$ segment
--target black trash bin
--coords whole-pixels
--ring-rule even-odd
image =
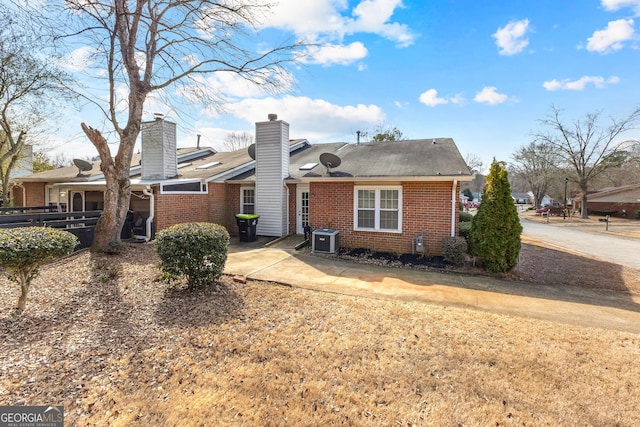
[[[239,240],[242,242],[252,242],[256,240],[256,229],[258,221],[259,215],[253,214],[236,214],[236,221],[239,228]]]
[[[134,221],[133,220],[134,212],[133,210],[129,210],[126,217],[123,227],[121,231],[121,239],[126,240],[126,239],[130,239],[132,237],[132,233]]]

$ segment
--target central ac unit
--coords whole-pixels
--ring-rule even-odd
[[[338,236],[339,232],[338,230],[323,228],[325,229],[317,229],[313,231],[312,242],[312,251],[316,253],[335,253],[338,246]]]

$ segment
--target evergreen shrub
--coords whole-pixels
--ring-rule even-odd
[[[9,279],[20,285],[21,291],[17,307],[20,312],[25,309],[28,292],[32,281],[39,273],[39,267],[46,263],[72,253],[74,249],[79,243],[78,238],[69,232],[59,229],[44,227],[27,227],[23,228],[0,229],[0,268],[4,269]]]
[[[163,273],[163,279],[171,283],[186,278],[188,287],[198,287],[210,285],[219,280],[223,272],[227,257],[229,241],[229,232],[219,224],[198,222],[178,224],[161,231],[156,236],[155,249],[160,259],[159,267]]]

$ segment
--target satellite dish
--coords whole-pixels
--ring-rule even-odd
[[[255,160],[256,156],[256,147],[254,142],[253,144],[249,145],[247,151],[252,160]]]
[[[73,159],[73,162],[78,169],[78,173],[77,175],[78,177],[82,176],[82,172],[84,172],[92,170],[92,164],[84,160],[80,159]]]
[[[332,153],[322,153],[319,157],[320,163],[324,165],[327,169],[327,173],[331,173],[331,168],[339,166],[341,163],[341,159],[336,155]]]

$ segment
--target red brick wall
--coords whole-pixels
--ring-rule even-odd
[[[342,182],[333,183],[310,183],[310,223],[315,228],[331,228],[339,230],[339,246],[349,248],[368,248],[375,251],[402,253],[411,253],[411,239],[425,230],[425,245],[431,255],[441,255],[441,243],[443,238],[451,235],[451,207],[452,191],[451,182],[422,183],[416,182],[402,182],[402,233],[355,231],[353,222],[354,202],[354,183]],[[459,211],[456,205],[456,235]],[[459,185],[455,194],[458,195]]]
[[[25,206],[45,206],[45,183],[31,182],[27,182],[22,184],[26,193],[26,201]],[[14,196],[14,202],[17,206],[22,205],[23,197],[22,188],[18,187],[13,190]]]
[[[229,230],[229,224],[227,200],[228,187],[222,183],[210,183],[208,186],[209,195],[208,200],[208,221],[225,226]]]
[[[160,194],[156,186],[153,190],[155,195],[155,215],[154,220],[156,228],[156,232],[178,223],[197,222],[206,222],[209,218],[209,205],[208,201],[209,195],[205,194]]]
[[[287,184],[288,192],[289,196],[288,201],[288,233],[291,234],[291,233],[295,234],[297,230],[297,211],[296,207],[297,203],[297,184]]]
[[[640,203],[610,202],[588,202],[587,206],[588,210],[588,214],[594,214],[594,212],[602,213],[607,211],[612,216],[619,217],[636,218],[636,212],[640,212]]]
[[[236,222],[235,215],[240,212],[240,192],[241,184],[222,184],[226,186],[226,190],[224,206],[224,222],[220,224],[225,226],[231,235],[238,236],[238,228]]]

